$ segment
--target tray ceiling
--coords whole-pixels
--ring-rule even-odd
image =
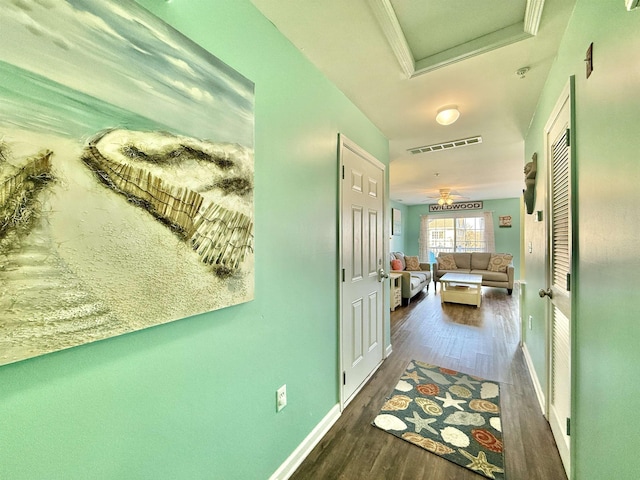
[[[431,71],[498,48],[532,37],[537,33],[541,17],[544,0],[514,0],[507,2],[503,0],[485,0],[481,2],[471,2],[444,0],[431,0],[427,2],[409,2],[401,0],[369,0],[370,5],[403,70],[410,77]],[[452,16],[452,5],[457,5],[455,9]]]

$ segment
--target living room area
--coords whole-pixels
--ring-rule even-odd
[[[480,274],[483,287],[504,287],[503,291],[510,296],[515,285],[520,280],[522,239],[521,210],[521,198],[506,199],[472,202],[479,208],[462,212],[430,212],[430,205],[406,205],[396,202],[390,202],[390,214],[392,221],[389,249],[392,262],[395,253],[401,259],[390,268],[391,275],[402,275],[402,306],[410,303],[412,297],[424,288],[442,291],[442,276],[448,272],[455,274]],[[430,279],[419,284],[415,282],[411,285],[408,277],[415,274],[420,275],[419,268],[406,267],[403,255],[413,259],[417,258],[422,265],[428,264]],[[459,265],[442,265],[442,258],[453,261],[453,253],[458,260]],[[489,260],[504,261],[505,265],[489,265]],[[470,252],[487,253],[472,257]]]

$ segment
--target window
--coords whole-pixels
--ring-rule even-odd
[[[420,255],[421,261],[434,262],[439,252],[488,252],[495,251],[492,212],[485,212],[474,215],[470,215],[451,217],[446,217],[438,215],[423,216],[421,220],[420,245]]]

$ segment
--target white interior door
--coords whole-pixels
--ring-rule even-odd
[[[548,299],[548,321],[549,353],[548,418],[566,471],[569,477],[570,469],[570,437],[571,397],[571,303],[572,233],[572,208],[571,175],[572,167],[570,123],[571,115],[570,90],[568,88],[561,98],[551,118],[546,131],[546,144],[548,164],[548,221],[549,234],[547,238],[548,264],[546,289],[540,291],[541,297]]]
[[[342,276],[341,301],[341,331],[342,403],[345,407],[382,362],[384,346],[383,319],[384,293],[386,264],[383,260],[384,198],[385,192],[384,175],[385,169],[384,165],[344,137],[340,135],[340,158],[342,174],[341,187],[341,272]]]

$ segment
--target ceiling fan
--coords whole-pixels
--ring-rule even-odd
[[[443,189],[439,189],[439,193],[436,195],[427,195],[427,198],[432,199],[437,199],[437,203],[440,205],[451,205],[454,201],[459,200],[468,200],[468,197],[465,197],[458,193],[457,191],[445,188],[441,188]]]

